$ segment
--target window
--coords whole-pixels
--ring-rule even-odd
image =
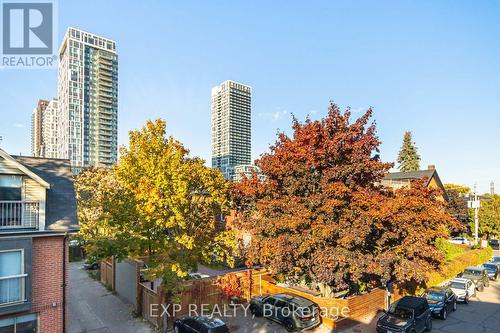
[[[5,319],[0,320],[0,333],[38,333],[38,323],[37,314],[31,314],[27,315],[21,316]]]
[[[13,175],[0,175],[0,201],[21,201],[22,177]]]
[[[6,251],[0,252],[0,305],[4,305],[9,304],[23,302],[25,301],[25,279],[27,275],[24,272],[24,250],[10,250]]]

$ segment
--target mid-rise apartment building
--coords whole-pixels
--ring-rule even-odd
[[[94,166],[110,166],[117,161],[118,85],[118,57],[116,51],[116,43],[112,40],[97,35],[73,28],[68,28],[59,52],[60,59],[58,92],[59,100],[59,117],[58,122],[61,133],[58,145],[59,157],[70,159],[73,169],[77,171],[83,167]]]
[[[228,80],[217,86],[212,89],[211,99],[212,109],[212,167],[217,168],[221,171],[226,179],[232,180],[235,173],[234,166],[251,164],[251,97],[252,91],[251,87],[234,81]]]

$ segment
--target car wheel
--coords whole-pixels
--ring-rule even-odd
[[[294,332],[295,330],[295,326],[292,321],[288,321],[285,323],[285,327],[288,332]]]
[[[260,317],[260,313],[257,306],[255,305],[251,305],[250,308],[251,313],[256,317]]]
[[[426,326],[425,331],[430,332],[432,329],[432,320],[433,319],[429,318],[427,323]]]
[[[441,312],[441,319],[446,320],[447,318],[447,311],[445,307]]]
[[[456,299],[453,303],[453,311],[456,311],[457,309],[457,303]]]

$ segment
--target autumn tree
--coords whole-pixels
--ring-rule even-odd
[[[123,188],[112,169],[94,167],[84,170],[75,179],[75,189],[78,205],[78,214],[80,230],[78,237],[84,241],[86,251],[90,254],[102,258],[111,256],[122,257],[126,256],[135,242],[141,236],[135,234],[136,222],[138,218],[135,209],[134,197]]]
[[[417,148],[415,144],[412,140],[412,135],[410,131],[406,131],[404,136],[403,143],[398,155],[397,161],[399,170],[403,172],[416,171],[420,169],[420,157],[417,151]]]
[[[221,262],[234,264],[234,254],[235,242],[232,232],[223,230],[216,218],[228,209],[228,183],[219,171],[206,167],[203,160],[189,156],[189,151],[178,141],[171,137],[166,137],[166,123],[162,120],[148,122],[141,130],[131,131],[129,147],[121,149],[121,156],[115,170],[118,181],[125,190],[133,196],[138,217],[137,223],[142,242],[136,255],[146,254],[150,257],[151,275],[162,277],[165,284],[187,276],[189,271],[196,270],[199,263]]]
[[[442,260],[434,245],[436,238],[445,236],[454,223],[453,219],[445,213],[434,192],[418,186],[396,192],[386,190],[377,185],[393,164],[381,162],[378,149],[380,142],[376,135],[375,123],[368,124],[372,113],[371,109],[358,119],[351,121],[350,111],[343,112],[333,103],[326,118],[318,121],[307,120],[302,123],[294,118],[292,138],[280,132],[276,143],[256,163],[267,177],[263,182],[253,177],[234,185],[233,200],[239,212],[237,223],[252,234],[252,242],[247,254],[249,263],[264,265],[279,276],[316,285],[327,285],[336,291],[350,289],[353,293],[367,287],[379,285],[381,279],[422,282],[423,276],[415,267],[433,268]]]
[[[467,199],[466,195],[470,192],[470,188],[466,186],[453,184],[444,184],[448,196],[448,200],[447,211],[461,222],[466,224],[470,221],[470,216],[467,204]]]
[[[494,195],[490,195],[485,199],[481,200],[481,207],[479,210],[479,232],[487,238],[500,238],[500,195]]]
[[[76,183],[81,231],[83,236],[91,245],[89,249],[92,253],[101,257],[110,255],[143,257],[147,255],[150,269],[148,273],[151,278],[161,277],[166,290],[177,291],[181,280],[187,277],[190,271],[197,271],[197,264],[217,262],[234,265],[236,243],[233,233],[224,229],[216,217],[228,210],[228,183],[219,171],[206,167],[203,160],[189,156],[188,150],[178,141],[171,137],[166,137],[166,123],[162,120],[148,122],[141,130],[131,131],[129,147],[121,149],[121,156],[116,166],[112,169],[92,169],[82,172],[78,177]]]

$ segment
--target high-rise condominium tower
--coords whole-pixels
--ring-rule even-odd
[[[57,99],[52,99],[51,101],[41,100],[37,103],[37,107],[32,111],[32,126],[31,130],[32,144],[32,155],[36,157],[53,158],[58,158],[57,142],[59,134],[57,121],[58,115],[58,104]]]
[[[32,156],[36,157],[40,157],[43,143],[42,140],[42,126],[43,114],[49,102],[46,100],[39,100],[36,106],[32,112],[31,121],[31,150]]]
[[[226,179],[233,180],[235,166],[243,164],[251,164],[251,87],[240,83],[228,80],[224,82],[219,86],[212,88],[212,94],[211,98],[212,108],[212,167],[220,169]]]
[[[59,96],[59,114],[58,121],[60,132],[58,150],[61,158],[69,158],[75,171],[79,171],[82,167],[93,166],[110,166],[116,162],[117,158],[118,85],[118,58],[116,52],[116,45],[114,41],[70,27],[67,31],[59,52],[60,59],[58,92]]]
[[[48,104],[43,114],[42,121],[42,138],[43,144],[41,153],[41,157],[50,158],[58,158],[58,145],[57,145],[59,133],[58,128],[58,99],[52,99]]]

